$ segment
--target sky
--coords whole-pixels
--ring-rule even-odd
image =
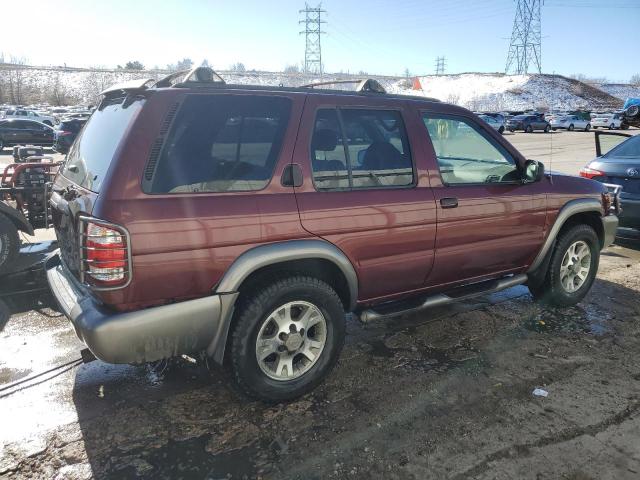
[[[304,0],[107,0],[1,0],[4,18],[15,19],[4,23],[0,32],[0,50],[8,61],[10,56],[24,57],[30,65],[100,66],[114,67],[136,59],[149,68],[162,67],[188,56],[198,64],[205,59],[215,68],[222,70],[239,61],[249,69],[280,71],[287,65],[300,64],[304,58],[304,40],[299,23]],[[515,11],[515,0],[324,0],[321,5],[326,11],[322,49],[324,69],[328,72],[367,72],[373,74],[400,75],[407,69],[414,75],[435,73],[435,57],[446,56],[446,73],[477,72],[499,72],[504,70]],[[635,44],[640,16],[640,0],[544,0],[542,15],[542,67],[544,73],[575,74],[607,78],[611,81],[628,81],[633,74],[640,73]],[[27,32],[22,18],[29,18]]]

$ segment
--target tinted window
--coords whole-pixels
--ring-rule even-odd
[[[636,158],[640,160],[640,135],[630,138],[603,155],[603,158],[617,158],[621,157],[630,158]]]
[[[407,136],[400,112],[385,110],[351,109],[327,109],[318,111],[314,128],[311,149],[311,155],[315,184],[318,189],[347,188],[371,188],[409,186],[414,183],[412,163]],[[342,116],[342,126],[338,120],[338,115]]]
[[[57,127],[58,130],[62,131],[66,131],[75,133],[79,132],[79,131],[84,123],[85,122],[73,121],[62,121]]]
[[[151,178],[145,182],[145,192],[154,193],[217,192],[260,190],[268,184],[275,166],[290,113],[290,100],[285,98],[241,95],[192,95],[185,100],[176,118]]]
[[[437,158],[443,182],[447,184],[477,184],[503,182],[516,180],[518,176],[515,161],[504,149],[484,134],[480,128],[467,119],[434,116],[424,113],[423,120],[430,136]]]
[[[116,151],[119,145],[124,133],[132,120],[140,110],[144,102],[143,100],[137,100],[133,102],[124,102],[124,98],[113,98],[103,100],[101,106],[96,110],[80,136],[76,140],[68,154],[62,173],[66,177],[77,184],[98,193]]]

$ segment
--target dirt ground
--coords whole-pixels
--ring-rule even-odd
[[[67,320],[58,313],[44,281],[40,275],[11,277],[0,282],[0,479],[90,479],[250,479],[560,479],[585,480],[640,479],[640,240],[620,240],[602,253],[599,276],[590,294],[576,308],[554,309],[535,304],[524,286],[457,304],[391,320],[364,325],[349,319],[347,341],[338,366],[322,386],[296,402],[272,406],[246,400],[231,389],[224,373],[188,359],[142,366],[110,365],[97,361],[85,364],[74,363],[82,347]],[[23,384],[11,386],[13,382],[64,364],[68,365]],[[548,391],[548,397],[533,396],[534,387]]]

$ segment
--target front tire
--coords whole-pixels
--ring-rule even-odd
[[[551,129],[550,125],[547,125],[544,130],[545,133],[549,133],[551,130]]]
[[[609,130],[613,130],[615,129],[615,125],[613,123],[609,125]]]
[[[244,394],[268,402],[280,402],[294,399],[312,390],[328,375],[335,365],[343,345],[346,327],[343,305],[333,288],[321,280],[306,276],[291,276],[254,289],[241,298],[239,307],[235,314],[229,354],[230,365],[235,383]]]
[[[587,225],[581,224],[569,228],[560,234],[558,238],[550,260],[548,270],[541,284],[528,286],[535,299],[556,306],[572,306],[581,301],[591,288],[598,270],[600,251],[600,245],[598,237],[593,228]]]
[[[591,130],[591,126],[592,125],[588,124],[585,126],[585,130],[583,131],[588,132],[589,132],[590,128]]]
[[[568,131],[573,131],[574,129],[574,125],[572,124],[570,124],[568,128]]]
[[[533,129],[531,125],[529,125],[524,129],[525,133],[532,133],[533,131]]]

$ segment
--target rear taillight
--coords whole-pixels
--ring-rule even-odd
[[[131,274],[130,256],[129,252],[130,247],[127,233],[122,227],[92,218],[81,217],[82,225],[82,239],[81,280],[97,289],[105,289],[120,288],[128,284]]]
[[[579,175],[584,178],[593,179],[597,177],[604,176],[606,174],[602,172],[588,167],[584,167],[579,171]]]

